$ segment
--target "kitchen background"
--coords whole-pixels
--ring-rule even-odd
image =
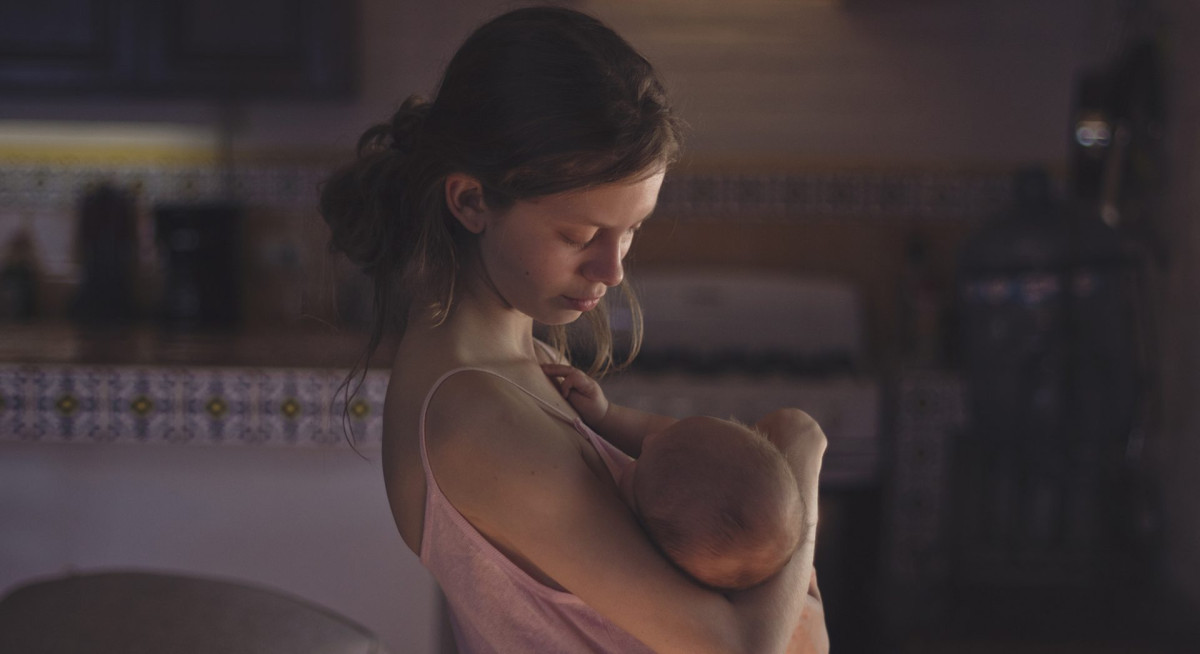
[[[839,651],[1064,651],[1174,651],[1194,622],[1200,590],[1200,410],[1193,401],[1200,381],[1198,232],[1200,76],[1200,9],[1186,1],[780,0],[582,0],[569,3],[608,20],[658,67],[690,128],[687,151],[631,256],[631,277],[686,271],[717,277],[754,275],[837,282],[853,290],[861,312],[862,343],[844,374],[873,385],[873,468],[853,485],[831,487],[830,525],[854,525],[822,534],[828,595],[838,596],[837,579],[854,589],[829,604]],[[445,61],[473,26],[516,3],[479,0],[162,3],[166,10],[117,0],[59,0],[40,9],[0,2],[0,398],[0,589],[63,570],[126,567],[172,569],[250,580],[314,599],[369,626],[397,652],[431,652],[445,646],[435,587],[394,535],[372,454],[383,373],[376,367],[347,419],[364,438],[361,458],[341,441],[342,412],[328,407],[361,342],[365,292],[355,274],[326,253],[315,188],[369,124],[383,120],[410,92],[430,95]],[[1087,195],[1079,180],[1097,169],[1075,127],[1089,104],[1083,74],[1112,67],[1136,43],[1152,43],[1159,56],[1164,118],[1137,133],[1122,214],[1109,222],[1145,255],[1136,293],[1124,297],[1143,327],[1121,343],[1136,351],[1138,421],[1123,445],[1131,484],[1113,506],[1137,556],[1118,584],[1096,573],[1041,583],[1020,576],[1066,560],[1062,552],[1033,548],[1034,562],[998,561],[963,534],[960,470],[971,463],[968,379],[975,379],[964,332],[971,237],[1011,208],[1015,172],[1040,166],[1059,196]],[[213,72],[231,52],[241,57],[233,78]],[[216,257],[221,266],[195,266],[196,251]],[[1148,67],[1136,92],[1153,97]]]

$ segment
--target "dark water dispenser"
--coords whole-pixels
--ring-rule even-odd
[[[1098,219],[1053,198],[1046,175],[1028,171],[1017,180],[1013,211],[979,230],[963,248],[959,271],[963,360],[969,385],[970,427],[957,444],[954,495],[957,519],[953,541],[958,582],[1042,585],[1089,585],[1110,576],[1124,559],[1119,534],[1129,529],[1116,501],[1124,473],[1126,452],[1134,425],[1139,389],[1131,296],[1135,266],[1117,233]]]

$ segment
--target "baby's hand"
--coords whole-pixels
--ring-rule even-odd
[[[601,422],[608,412],[610,404],[598,383],[581,371],[571,366],[558,364],[543,364],[542,369],[558,386],[563,396],[579,414],[585,423],[594,429],[598,429]]]

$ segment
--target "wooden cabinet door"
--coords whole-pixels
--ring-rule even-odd
[[[333,97],[348,95],[354,88],[353,24],[355,3],[342,0],[177,0],[146,4],[147,37],[143,45],[144,83],[154,90],[172,94],[238,97],[286,96]]]

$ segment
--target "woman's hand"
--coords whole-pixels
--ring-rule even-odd
[[[572,406],[587,425],[598,431],[610,408],[610,404],[598,382],[576,368],[568,365],[554,364],[542,364],[542,370],[556,383],[562,395]]]

